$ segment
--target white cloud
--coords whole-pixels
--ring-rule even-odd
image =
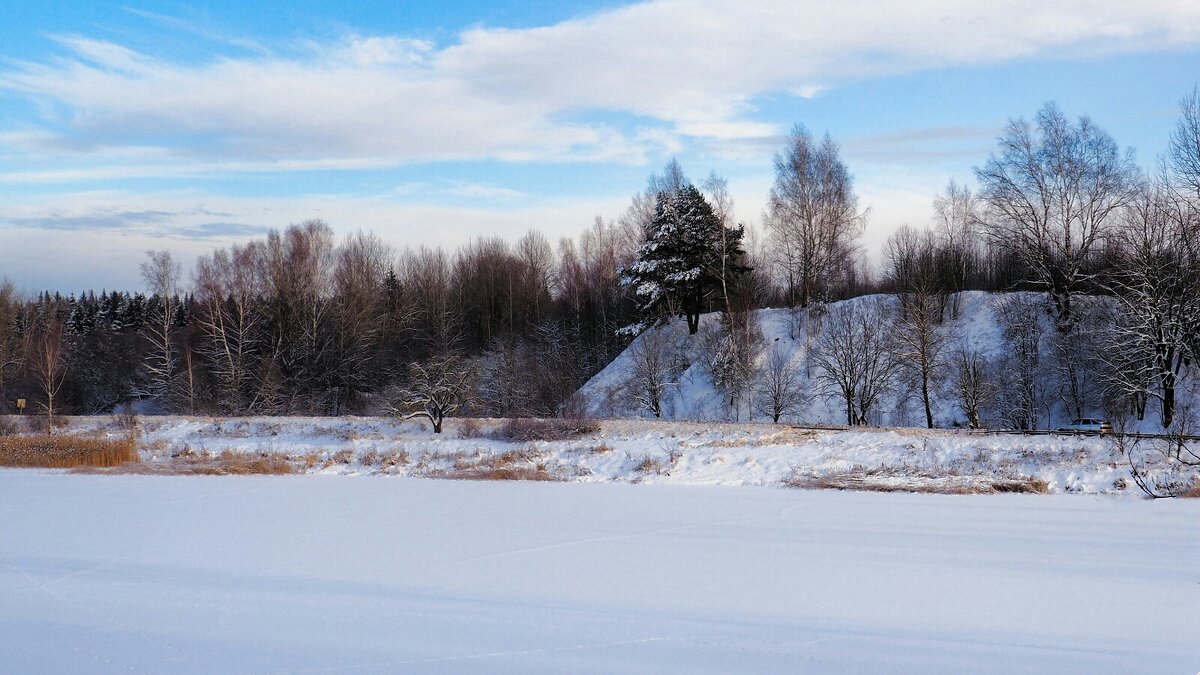
[[[422,246],[456,247],[480,236],[493,235],[514,241],[533,227],[554,240],[586,230],[595,214],[613,218],[627,207],[628,195],[543,201],[537,205],[505,208],[503,202],[512,192],[497,187],[464,183],[428,186],[414,186],[413,191],[461,191],[489,198],[477,207],[441,206],[397,200],[393,195],[405,192],[405,186],[384,195],[361,197],[315,194],[276,198],[233,197],[182,191],[146,194],[117,191],[84,192],[36,197],[0,204],[0,270],[30,290],[44,286],[65,291],[85,287],[138,288],[137,261],[151,248],[168,248],[187,264],[215,247],[259,237],[267,228],[281,228],[313,218],[323,219],[342,235],[361,229],[373,232],[398,249]]]
[[[393,164],[466,159],[645,162],[649,153],[677,148],[684,138],[725,141],[769,136],[784,131],[755,119],[754,98],[776,91],[809,98],[847,79],[1041,56],[1080,56],[1192,46],[1200,40],[1200,2],[1155,0],[1135,3],[1087,0],[968,3],[951,0],[817,2],[813,1],[657,0],[533,29],[473,28],[462,33],[457,43],[442,47],[403,36],[350,36],[333,44],[312,44],[300,57],[256,53],[195,64],[174,63],[168,56],[139,53],[121,45],[77,36],[60,38],[68,54],[46,62],[17,64],[0,73],[0,87],[26,95],[57,111],[44,124],[63,136],[60,146],[105,157],[112,147],[168,145],[163,162],[277,162],[274,171],[324,162]],[[638,130],[624,132],[593,120],[606,110],[627,113],[647,120]]]

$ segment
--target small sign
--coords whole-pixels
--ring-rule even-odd
[[[26,400],[22,398],[16,400],[16,407],[19,411],[23,411],[26,407]]]

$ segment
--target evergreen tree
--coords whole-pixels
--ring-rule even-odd
[[[639,322],[621,330],[635,334],[672,316],[685,316],[690,334],[695,334],[699,326],[699,315],[706,309],[709,298],[722,288],[722,283],[749,270],[742,263],[744,252],[741,244],[744,233],[743,227],[725,227],[699,190],[689,183],[672,193],[661,191],[657,194],[654,220],[649,225],[645,242],[638,249],[636,260],[621,272],[622,283],[633,288],[638,301]]]

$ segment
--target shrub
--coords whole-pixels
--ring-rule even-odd
[[[0,465],[14,467],[65,468],[81,467],[112,467],[139,461],[134,441],[130,438],[112,439],[72,436],[37,435],[33,436],[9,436],[0,438]]]
[[[12,417],[4,416],[0,418],[0,437],[12,436],[17,435],[20,431],[20,426]]]
[[[127,432],[132,432],[137,428],[138,416],[133,406],[128,402],[119,407],[113,417],[113,421],[116,427]]]
[[[584,419],[575,419],[553,418],[548,419],[532,418],[515,418],[507,421],[494,432],[493,437],[497,439],[518,442],[571,440],[599,430],[599,426],[595,422]]]
[[[635,472],[646,474],[658,474],[663,472],[665,468],[661,460],[645,455],[642,459],[635,467]]]
[[[43,415],[26,415],[25,419],[26,428],[38,434],[47,434],[50,430],[47,417]],[[56,414],[53,419],[53,430],[64,429],[70,425],[70,421],[66,416]]]
[[[478,419],[472,418],[463,418],[458,423],[458,437],[465,439],[478,438],[483,435],[481,425]]]

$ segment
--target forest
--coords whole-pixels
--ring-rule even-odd
[[[878,265],[870,264],[861,240],[869,218],[836,142],[797,125],[774,159],[775,179],[761,227],[736,222],[728,186],[717,174],[695,184],[674,160],[648,181],[621,216],[556,242],[533,230],[515,242],[483,237],[452,251],[418,246],[397,251],[370,231],[338,238],[324,221],[308,221],[200,256],[185,279],[182,264],[168,250],[149,251],[141,267],[145,291],[18,292],[16,279],[0,283],[0,399],[9,413],[19,397],[48,419],[61,414],[106,414],[127,404],[162,413],[253,415],[400,414],[428,417],[438,430],[444,416],[554,417],[582,414],[576,391],[648,328],[680,317],[695,335],[701,313],[720,312],[720,331],[703,335],[721,386],[751,394],[777,422],[787,411],[789,372],[758,344],[753,309],[789,307],[802,319],[832,302],[870,294],[895,294],[901,308],[897,316],[847,316],[826,322],[821,342],[830,396],[845,398],[848,424],[864,424],[877,378],[906,381],[924,400],[928,426],[932,385],[950,383],[962,397],[964,416],[977,427],[982,400],[1007,400],[1006,423],[1021,429],[1037,422],[1022,411],[1033,380],[1051,371],[1072,410],[1124,411],[1142,418],[1154,411],[1164,429],[1177,425],[1178,389],[1200,358],[1200,93],[1183,98],[1167,152],[1148,172],[1105,131],[1048,103],[1031,119],[1011,119],[974,173],[975,189],[952,182],[932,202],[929,226],[901,226],[887,239]],[[967,291],[1036,291],[1043,300],[1023,315],[1049,317],[1056,331],[1050,355],[1014,321],[1012,377],[988,385],[994,367],[964,349],[951,349],[938,326],[958,314],[957,294]]]

